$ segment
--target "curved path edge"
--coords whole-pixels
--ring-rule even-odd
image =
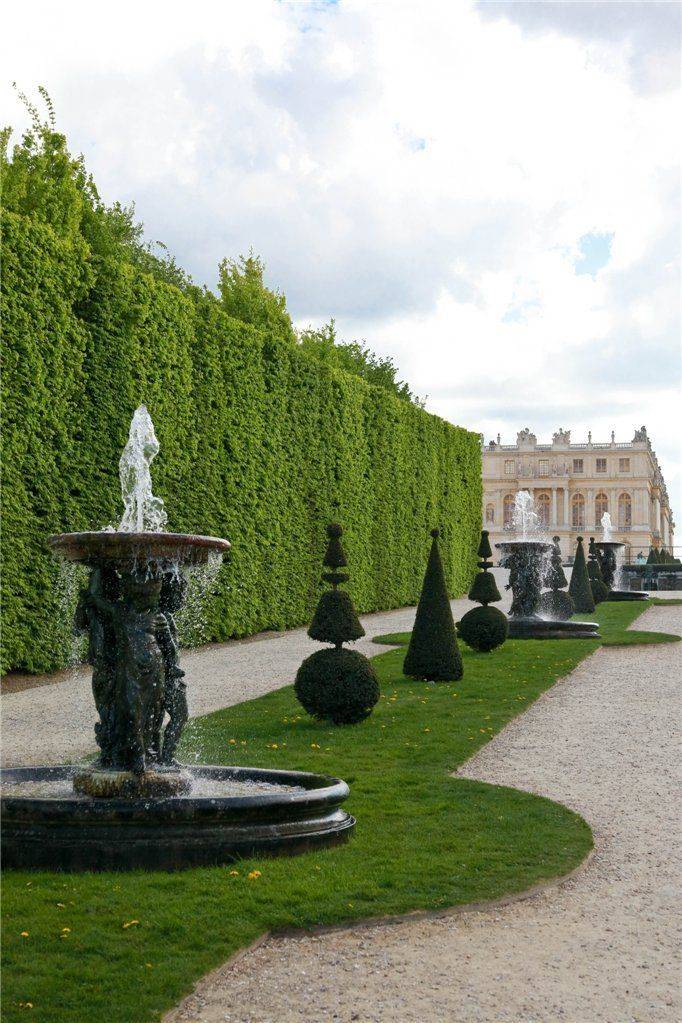
[[[475,754],[454,776],[526,790],[561,803],[587,819],[595,837],[595,847],[572,872],[494,901],[310,929],[266,933],[198,981],[193,992],[164,1017],[164,1023],[297,1023],[310,1020],[371,1023],[428,1023],[451,1017],[459,1022],[563,1023],[676,1023],[682,1015],[677,988],[674,895],[681,871],[676,856],[674,723],[681,655],[679,644],[600,648],[557,682]],[[631,626],[641,628],[643,616],[654,630],[682,631],[682,607],[652,607]]]

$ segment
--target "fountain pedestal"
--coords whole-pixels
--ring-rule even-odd
[[[512,588],[513,598],[509,616],[509,638],[526,639],[599,638],[598,623],[569,620],[549,620],[541,617],[538,612],[544,575],[543,562],[553,548],[552,543],[539,540],[513,539],[495,545],[501,552],[501,566],[509,569],[510,574],[508,588]]]
[[[230,543],[217,538],[164,533],[65,533],[49,538],[53,550],[90,568],[90,583],[80,602],[80,627],[89,633],[94,695],[99,717],[95,732],[101,755],[94,767],[57,766],[7,769],[2,772],[2,858],[5,866],[26,869],[90,870],[175,869],[228,862],[255,853],[292,853],[344,841],[354,829],[355,819],[339,807],[350,792],[344,781],[315,774],[213,766],[180,767],[172,757],[187,717],[183,675],[177,663],[177,637],[173,616],[185,599],[180,569],[205,563],[212,552],[226,552]]]

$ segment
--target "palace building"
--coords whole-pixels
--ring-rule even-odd
[[[613,528],[613,539],[626,543],[626,557],[635,558],[641,551],[646,555],[651,546],[673,549],[674,522],[662,473],[645,427],[640,427],[629,442],[616,442],[613,432],[609,443],[593,442],[590,432],[586,443],[571,443],[570,431],[557,430],[550,444],[540,444],[528,428],[518,432],[515,445],[502,445],[500,435],[482,448],[483,474],[483,521],[490,534],[491,543],[499,542],[511,530],[515,495],[518,490],[527,490],[533,495],[536,510],[547,533],[560,536],[562,556],[573,556],[576,535],[600,535],[602,514],[609,512]]]

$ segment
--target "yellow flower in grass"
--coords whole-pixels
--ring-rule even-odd
[[[123,929],[127,929],[133,926],[138,925],[140,921],[137,919],[133,919],[131,920],[123,923],[122,927]]]
[[[252,880],[260,878],[262,876],[261,871],[257,870],[253,870],[247,875],[249,880]]]

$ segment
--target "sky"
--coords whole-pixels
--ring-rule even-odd
[[[8,8],[3,19],[0,121],[22,132],[27,120],[9,82],[35,97],[38,84],[46,85],[73,152],[82,152],[105,201],[134,202],[148,239],[163,241],[196,281],[215,287],[219,260],[254,249],[266,261],[268,282],[283,291],[297,326],[318,325],[334,317],[340,338],[365,340],[379,355],[389,355],[431,412],[510,444],[526,425],[545,443],[559,426],[572,431],[572,440],[632,439],[634,427],[648,426],[682,531],[682,453],[680,449],[680,5],[676,3],[506,2],[436,0],[288,3],[253,0],[95,4],[34,1]]]

